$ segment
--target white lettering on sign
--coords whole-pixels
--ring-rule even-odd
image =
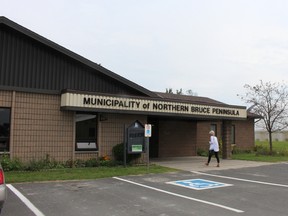
[[[142,99],[119,97],[108,96],[98,95],[92,95],[73,93],[63,93],[61,96],[61,107],[73,107],[91,109],[111,110],[134,111],[145,112],[175,114],[181,114],[195,116],[215,116],[220,117],[243,118],[247,118],[246,107],[232,106],[213,106],[198,104],[186,103],[182,103],[166,101],[146,100]]]

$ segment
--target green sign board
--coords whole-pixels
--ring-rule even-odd
[[[132,152],[142,152],[143,150],[143,145],[141,144],[139,145],[132,145]]]

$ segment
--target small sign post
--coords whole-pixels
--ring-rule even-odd
[[[151,137],[152,133],[152,128],[151,124],[145,124],[145,137]]]
[[[124,147],[124,163],[126,168],[127,156],[127,154],[140,154],[146,152],[147,152],[147,166],[149,171],[149,139],[152,135],[152,128],[151,124],[145,124],[145,127],[138,121],[133,122],[128,128],[126,124],[124,127],[125,134]]]
[[[152,135],[152,128],[151,124],[145,124],[145,134],[144,132],[146,145],[147,155],[147,168],[149,172],[149,162],[150,164],[149,157],[150,157],[149,154],[149,137],[153,136]]]

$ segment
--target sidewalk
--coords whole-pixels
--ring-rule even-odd
[[[220,159],[220,167],[216,167],[217,163],[215,158],[212,158],[210,163],[208,167],[204,164],[208,161],[206,157],[192,156],[194,157],[178,157],[160,158],[152,159],[150,160],[151,164],[156,164],[162,166],[174,168],[187,171],[200,171],[219,170],[234,169],[250,167],[254,167],[273,164],[274,163],[264,162],[246,161],[242,160]]]

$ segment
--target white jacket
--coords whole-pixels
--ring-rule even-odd
[[[219,152],[219,145],[218,140],[216,136],[211,136],[210,139],[209,144],[210,142],[210,146],[209,150],[214,150],[215,152]]]

